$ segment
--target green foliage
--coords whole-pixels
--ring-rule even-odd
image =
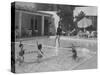
[[[73,13],[74,7],[73,6],[69,6],[61,5],[62,6],[58,6],[58,10],[59,9],[57,14],[60,16],[61,20],[62,28],[64,31],[68,31],[73,29],[74,28],[73,21]]]
[[[79,15],[75,17],[76,19],[76,21],[80,21],[81,19],[85,17],[85,13],[82,11],[78,14]]]

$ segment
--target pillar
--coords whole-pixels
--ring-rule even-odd
[[[21,32],[22,34],[21,30],[22,24],[22,13],[23,12],[19,11],[19,37],[21,37]]]
[[[44,16],[42,16],[42,28],[41,26],[42,30],[41,35],[44,35]]]

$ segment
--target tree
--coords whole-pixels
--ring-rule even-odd
[[[58,13],[57,13],[61,20],[60,20],[62,27],[63,31],[68,31],[73,29],[74,28],[73,19],[73,11],[75,7],[70,5],[65,5],[51,4],[43,4],[39,3],[35,6],[37,6],[37,10],[48,11],[58,11]]]
[[[78,14],[79,15],[75,17],[77,22],[81,20],[81,19],[85,17],[86,14],[82,11]]]
[[[68,31],[72,30],[74,28],[73,21],[73,13],[74,7],[73,6],[65,5],[58,5],[57,7],[58,11],[57,15],[58,13],[58,15],[61,19],[60,22],[61,20],[62,28],[65,32]]]

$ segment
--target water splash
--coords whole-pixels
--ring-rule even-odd
[[[58,41],[58,37],[56,40],[56,45],[55,49],[56,53],[56,57],[58,54],[58,48],[59,46]]]

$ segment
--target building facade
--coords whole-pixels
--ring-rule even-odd
[[[52,14],[44,13],[45,12],[33,11],[35,12],[21,10],[15,9],[15,25],[16,37],[24,37],[39,36],[46,36],[50,34],[51,34],[50,31],[50,29],[54,30],[51,32],[54,34],[55,33],[54,20],[52,19],[54,19]]]

